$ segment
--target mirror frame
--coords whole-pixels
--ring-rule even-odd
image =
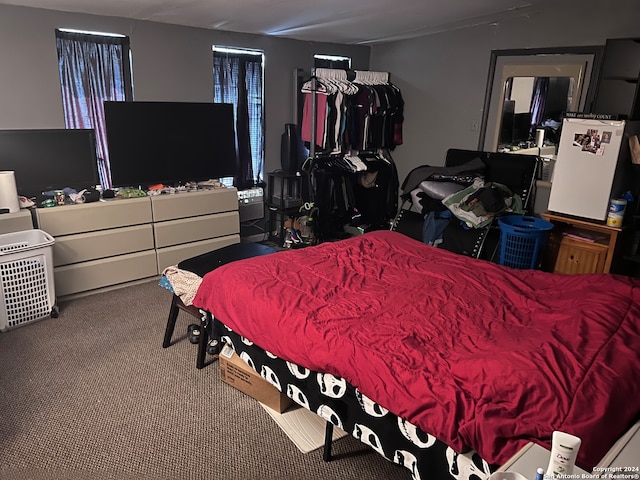
[[[499,129],[499,121],[504,97],[503,72],[525,71],[528,76],[550,76],[551,71],[557,73],[564,70],[575,72],[575,65],[581,62],[584,66],[580,73],[580,83],[577,87],[580,92],[577,111],[589,112],[594,99],[605,45],[601,46],[504,50],[492,50],[483,110],[483,116],[479,135],[478,150],[485,151],[488,145],[496,142]],[[488,151],[495,151],[497,147],[491,146]],[[540,68],[539,75],[536,69]]]

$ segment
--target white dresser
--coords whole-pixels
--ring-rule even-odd
[[[167,267],[190,257],[240,241],[237,190],[232,188],[128,199],[118,199],[79,205],[69,205],[37,209],[37,226],[54,237],[53,258],[56,293],[59,298],[91,293],[97,290],[155,277]]]

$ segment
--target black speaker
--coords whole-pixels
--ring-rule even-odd
[[[300,168],[304,160],[304,147],[296,124],[287,123],[289,124],[285,124],[285,130],[281,137],[281,162],[282,170],[289,173],[296,173]]]

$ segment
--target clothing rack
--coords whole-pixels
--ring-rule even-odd
[[[391,211],[384,215],[394,218],[397,208],[397,173],[389,152],[390,148],[380,148],[386,143],[367,142],[367,132],[374,132],[373,124],[380,119],[382,112],[393,111],[387,108],[394,94],[402,100],[398,88],[391,84],[389,72],[316,68],[311,71],[311,77],[302,85],[302,92],[307,94],[305,108],[307,118],[305,140],[309,142],[309,158],[305,169],[308,176],[309,200],[332,209],[334,203],[327,203],[326,188],[331,183],[334,187],[336,205],[340,199],[353,198],[353,189],[357,190],[358,207],[366,202],[362,217],[377,217],[376,213],[384,209],[384,205],[392,201]],[[349,126],[341,125],[340,120],[334,122],[332,118],[325,126],[319,125],[325,110],[328,114],[331,107],[334,113],[340,111],[340,107],[344,107],[344,121],[351,122]],[[326,95],[330,103],[320,104],[320,112],[317,99],[321,95]],[[378,160],[383,167],[373,164],[373,170],[369,170],[374,160]],[[383,93],[393,88],[395,93]],[[384,102],[383,107],[373,101]],[[339,131],[338,125],[346,129]],[[324,151],[319,154],[320,145]],[[358,162],[358,155],[364,161]],[[363,125],[365,116],[368,123]],[[380,199],[373,200],[376,194]],[[326,137],[318,138],[322,133]],[[322,165],[317,164],[322,158]],[[342,97],[343,103],[338,102]]]

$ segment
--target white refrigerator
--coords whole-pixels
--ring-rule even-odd
[[[620,120],[604,120],[588,118],[564,118],[556,162],[554,168],[548,206],[547,210],[572,216],[601,221],[606,220],[610,199],[618,197],[633,187],[631,183],[631,161],[629,146],[629,136],[637,134],[640,130],[640,122]]]

